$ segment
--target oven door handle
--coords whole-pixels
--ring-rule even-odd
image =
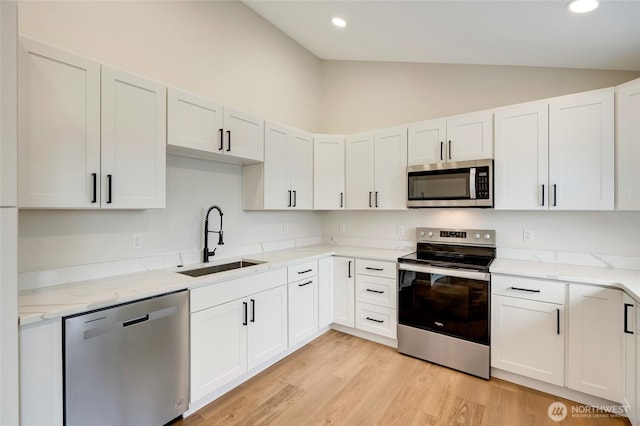
[[[436,274],[460,278],[472,279],[490,282],[490,273],[462,270],[456,269],[442,268],[404,263],[399,263],[398,269],[401,270],[423,273]]]

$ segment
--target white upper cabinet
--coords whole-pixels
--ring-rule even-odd
[[[502,108],[495,111],[495,160],[494,164],[495,182],[495,209],[527,210],[547,209],[548,179],[548,101],[541,101]]]
[[[19,59],[20,71],[19,126],[19,206],[25,208],[163,208],[165,204],[166,133],[166,88],[156,83],[106,67],[86,59],[35,41],[22,38]]]
[[[640,210],[640,89],[640,79],[637,79],[616,88],[616,133],[617,173],[616,187],[617,210]]]
[[[139,208],[165,208],[166,156],[166,87],[130,74],[103,66],[102,71],[101,165],[102,175],[101,207],[134,209]]]
[[[260,117],[233,109],[197,95],[176,89],[169,89],[167,102],[168,106],[167,127],[169,152],[177,154],[201,158],[207,158],[227,162],[244,163],[261,162],[264,158],[264,122]]]
[[[613,209],[614,166],[613,89],[605,89],[501,108],[495,111],[495,208],[509,210],[609,210]]]
[[[337,210],[345,208],[345,138],[342,136],[330,135],[314,135],[314,164],[313,168],[314,176],[314,187],[313,191],[314,197],[314,201],[313,205],[315,210]]]
[[[408,165],[418,165],[451,162],[493,158],[493,118],[492,113],[487,111],[449,117],[445,119],[431,120],[412,124],[409,128],[408,149]]]
[[[550,209],[559,210],[612,210],[614,206],[614,88],[590,91],[553,99],[549,103],[549,199]]]
[[[406,177],[407,155],[407,127],[398,127],[378,131],[373,134],[363,134],[346,137],[346,208],[351,209],[373,209],[377,208],[390,210],[406,208]]]
[[[100,64],[92,61],[26,38],[21,38],[19,56],[19,144],[19,206],[25,208],[35,207],[44,208],[100,208]]]
[[[17,206],[17,113],[16,109],[17,99],[17,86],[17,2],[0,2],[0,9],[0,130],[0,207]],[[5,404],[0,404],[4,412]],[[11,414],[12,410],[7,410],[7,415]]]
[[[276,210],[300,209],[307,210],[312,209],[313,197],[313,139],[311,135],[285,126],[270,122],[265,122],[265,144],[264,163],[245,165],[243,169],[243,177],[244,209],[249,210],[265,209]]]

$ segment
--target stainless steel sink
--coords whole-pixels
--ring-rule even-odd
[[[265,263],[261,261],[247,260],[241,260],[239,261],[217,265],[209,266],[191,270],[179,271],[179,273],[193,277],[198,277],[206,275],[213,274],[226,271],[238,269],[246,267],[253,266],[263,263]]]

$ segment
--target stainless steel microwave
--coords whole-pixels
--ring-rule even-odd
[[[407,167],[407,207],[417,208],[426,207],[470,207],[489,208],[493,207],[493,160],[481,160],[433,164]]]

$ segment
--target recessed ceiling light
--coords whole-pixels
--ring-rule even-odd
[[[567,8],[574,13],[585,13],[590,12],[596,9],[599,5],[599,0],[572,0],[567,4]]]
[[[334,17],[331,21],[333,25],[337,27],[342,28],[346,26],[346,21],[342,18],[338,17]]]

